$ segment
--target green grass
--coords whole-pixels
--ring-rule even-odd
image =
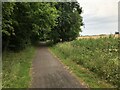
[[[27,88],[29,87],[30,79],[31,81],[30,70],[32,61],[35,54],[35,47],[28,47],[28,48],[19,52],[14,52],[8,51],[4,53],[3,54],[2,64],[3,66],[3,74],[2,87],[5,88]]]
[[[118,66],[119,68],[118,61],[119,63],[118,56],[118,40],[117,38],[109,37],[111,38],[107,38],[91,39],[85,39],[77,40],[70,42],[61,43],[54,46],[50,48],[53,53],[62,60],[63,63],[67,65],[70,69],[71,70],[90,87],[93,88],[103,88],[108,87],[106,88],[115,87],[119,87],[119,77],[120,73],[118,71]]]

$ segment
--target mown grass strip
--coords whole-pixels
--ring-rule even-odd
[[[30,79],[31,81],[30,70],[32,61],[35,54],[35,47],[28,47],[28,48],[19,52],[14,52],[8,51],[4,53],[3,52],[3,57],[2,61],[3,65],[3,77],[2,84],[3,88],[27,88],[29,87]]]

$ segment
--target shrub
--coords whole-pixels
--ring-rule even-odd
[[[119,84],[117,83],[120,83],[119,79],[120,77],[120,72],[118,72],[118,68],[120,68],[119,64],[117,63],[120,63],[120,59],[118,57],[118,38],[110,37],[109,38],[105,38],[91,39],[84,39],[76,40],[69,42],[57,44],[54,48],[59,51],[60,55],[61,54],[67,61],[68,59],[73,61],[77,64],[79,65],[79,64],[90,70],[95,73],[101,78],[106,80],[108,82],[119,87]]]

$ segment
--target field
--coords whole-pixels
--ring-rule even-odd
[[[76,39],[88,39],[90,38],[95,39],[108,37],[107,38],[111,37],[109,36],[113,37],[118,38],[120,34],[119,35],[117,34],[105,35],[107,34],[100,34],[102,35],[98,35],[86,36],[81,36]]]
[[[32,60],[35,54],[35,48],[33,47],[28,47],[27,49],[23,50],[22,50],[18,52],[9,51],[3,52],[3,57],[2,62],[3,66],[2,70],[3,68],[2,83],[2,87],[5,88],[25,88],[29,87],[30,79],[31,81],[30,71]]]
[[[100,80],[104,80],[103,81],[108,83],[116,87],[120,87],[120,80],[119,82],[120,76],[120,72],[118,71],[120,60],[118,57],[118,49],[119,51],[118,44],[119,46],[118,38],[116,38],[112,36],[108,37],[101,38],[91,39],[93,38],[83,39],[75,40],[70,42],[60,43],[52,47],[51,48],[52,52],[54,52],[56,56],[57,56],[61,59],[63,59],[62,61],[71,68],[71,66],[74,70],[72,71],[77,71],[77,73],[81,74],[81,71],[73,67],[80,66],[81,66],[85,68],[85,70],[89,70],[91,72],[95,74],[95,78],[97,74],[97,76]],[[95,80],[90,79],[89,76],[87,75],[87,78],[89,78],[89,80],[86,81],[86,79],[82,80],[87,82],[88,82],[89,86],[92,87],[103,87],[98,85],[92,85],[96,83],[96,81],[98,84],[98,80],[93,79]],[[72,65],[66,63],[70,63],[72,62],[76,64],[72,66]],[[77,75],[78,76],[83,78],[83,76]]]

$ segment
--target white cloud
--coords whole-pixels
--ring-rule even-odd
[[[118,2],[119,0],[114,1],[116,0],[78,0],[79,4],[80,2],[81,7],[83,7],[83,13],[82,15],[84,20],[85,26],[87,28],[83,29],[83,33],[84,35],[84,31],[85,29],[85,34],[88,34],[89,35],[90,33],[91,28],[95,28],[96,29],[96,33],[95,34],[96,34],[98,30],[98,35],[101,31],[101,33],[111,33],[111,30],[113,34],[118,28],[117,24],[118,25],[117,21],[118,23]],[[100,26],[103,26],[104,28],[101,27],[100,29]],[[93,34],[93,29],[92,31],[91,31],[93,35],[94,33]],[[112,24],[112,28],[111,26]],[[87,32],[88,30],[88,33]]]

